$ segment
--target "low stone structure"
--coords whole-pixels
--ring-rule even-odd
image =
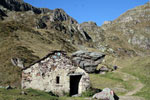
[[[80,94],[85,91],[90,87],[90,83],[89,76],[84,70],[78,67],[74,66],[73,62],[72,61],[66,54],[64,51],[54,51],[50,53],[45,57],[34,63],[28,67],[23,69],[22,76],[22,88],[25,89],[30,88],[47,91],[48,92],[50,91],[56,94],[61,96],[67,93],[67,94],[69,93],[71,95]]]

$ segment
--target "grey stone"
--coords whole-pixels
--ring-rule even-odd
[[[21,68],[24,68],[24,62],[19,58],[12,58],[11,61],[14,66],[17,66]]]
[[[80,94],[75,94],[77,95],[72,95],[72,97],[80,97],[82,95]]]
[[[102,66],[100,69],[100,71],[107,72],[110,70],[106,67]]]
[[[107,100],[115,100],[114,97],[114,93],[111,89],[107,88],[106,88],[101,91],[103,92],[96,93],[93,97],[94,99]]]
[[[5,87],[7,90],[12,89],[14,89],[9,85]]]
[[[23,95],[27,95],[28,94],[24,91],[20,91],[22,92],[19,94]]]
[[[87,72],[90,73],[94,73],[96,69],[97,66],[99,66],[97,65],[101,63],[105,56],[103,53],[95,52],[80,51],[78,51],[72,54],[72,58],[73,62],[77,65],[79,65],[79,67],[83,69]]]

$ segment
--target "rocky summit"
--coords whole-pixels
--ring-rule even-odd
[[[131,95],[139,91],[138,89],[134,91],[129,90],[137,87],[128,87],[127,89],[128,84],[133,85],[129,80],[134,81],[139,81],[133,84],[144,82],[146,87],[148,83],[146,78],[144,81],[145,76],[147,78],[149,74],[149,70],[150,38],[150,3],[147,3],[129,10],[113,21],[105,21],[103,25],[99,26],[94,22],[90,21],[79,24],[75,19],[70,16],[61,8],[57,8],[53,10],[45,8],[38,8],[26,3],[22,0],[1,0],[0,3],[0,86],[6,86],[10,85],[16,87],[20,87],[21,79],[21,75],[22,69],[27,67],[34,62],[38,60],[46,55],[51,51],[55,50],[59,50],[66,51],[68,54],[76,64],[78,66],[85,70],[89,73],[94,73],[97,66],[102,67],[113,69],[109,67],[120,65],[117,70],[125,70],[122,72],[111,72],[112,76],[110,74],[99,76],[90,75],[92,82],[92,86],[96,88],[99,86],[99,82],[104,82],[100,86],[104,88],[103,85],[112,86],[116,87],[116,91],[121,91],[120,94],[125,94],[126,91],[131,91]],[[137,94],[143,97],[147,97],[147,95],[143,94],[148,88]],[[96,80],[100,79],[104,81],[98,81],[98,85]],[[114,84],[108,85],[108,84],[114,81]],[[129,75],[130,79],[124,79],[128,77]],[[105,83],[106,79],[108,81],[106,85]],[[114,75],[114,76],[118,78],[111,77]],[[134,77],[140,77],[138,79]],[[134,72],[129,72],[132,70]],[[113,79],[113,81],[109,80]]]

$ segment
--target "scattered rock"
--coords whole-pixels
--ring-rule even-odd
[[[28,94],[24,91],[20,91],[22,92],[19,94],[23,95],[27,95]]]
[[[108,72],[109,70],[107,67],[103,66],[100,68],[100,72]]]
[[[5,87],[7,90],[12,89],[14,89],[9,85]]]
[[[72,54],[72,59],[74,63],[83,69],[87,72],[90,73],[94,73],[96,70],[97,65],[101,63],[105,56],[104,54],[96,52],[92,52],[82,51],[78,51]]]
[[[80,97],[82,95],[80,94],[75,94],[77,95],[72,95],[72,97]]]
[[[113,69],[108,68],[107,66],[103,64],[99,64],[97,67],[96,72],[98,74],[104,74],[112,70]]]

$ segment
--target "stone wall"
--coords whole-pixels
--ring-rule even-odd
[[[63,95],[65,93],[69,93],[70,91],[70,74],[78,74],[82,75],[81,80],[80,78],[78,93],[81,93],[89,88],[90,85],[89,78],[88,74],[82,69],[74,66],[71,60],[66,56],[62,53],[57,52],[39,61],[32,65],[28,68],[23,70],[22,75],[22,88],[27,89],[27,88],[31,88],[35,89],[42,90],[49,92],[50,91],[59,95]],[[57,82],[56,77],[59,77],[59,85]]]

